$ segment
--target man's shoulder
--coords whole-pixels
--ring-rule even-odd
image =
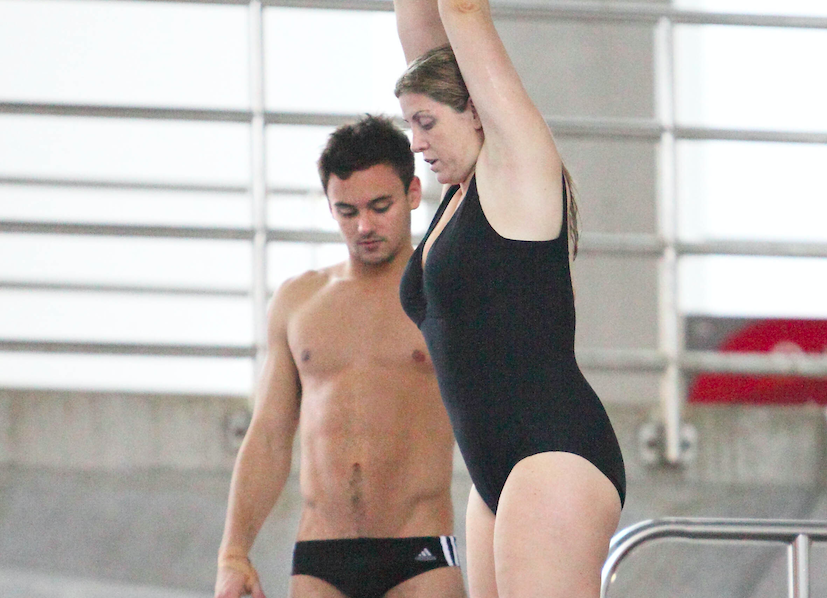
[[[340,276],[341,264],[337,264],[329,267],[305,271],[284,281],[275,293],[274,300],[289,306],[296,307],[308,301],[326,288],[330,283]]]

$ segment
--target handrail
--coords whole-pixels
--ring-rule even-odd
[[[827,542],[827,521],[742,519],[664,518],[644,521],[621,530],[612,539],[608,556],[602,570],[601,581],[601,598],[605,598],[621,564],[634,549],[651,540],[669,538],[705,541],[745,541],[786,542],[788,546],[788,589],[790,598],[809,598],[809,546],[812,541]]]

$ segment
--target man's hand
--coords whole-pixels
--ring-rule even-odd
[[[215,598],[239,598],[250,595],[254,598],[266,598],[260,584],[257,573],[246,557],[233,556],[220,558],[216,580],[215,591]]]

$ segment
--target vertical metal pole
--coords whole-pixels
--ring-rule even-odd
[[[266,310],[268,298],[266,253],[267,249],[267,203],[266,180],[265,139],[264,47],[263,8],[261,0],[251,0],[249,6],[249,36],[251,111],[251,198],[253,235],[252,260],[252,281],[251,298],[253,305],[253,323],[255,354],[255,363],[254,374],[256,379],[262,367],[266,350]]]
[[[789,596],[792,598],[809,598],[809,559],[810,539],[808,535],[800,533],[788,547],[789,585]]]
[[[673,25],[668,17],[662,17],[656,26],[654,43],[655,71],[656,114],[662,129],[658,155],[658,177],[657,200],[658,228],[666,247],[660,260],[658,273],[659,347],[667,360],[667,366],[661,380],[660,392],[664,432],[664,461],[674,465],[681,461],[681,435],[682,379],[678,361],[683,339],[679,310],[677,290],[677,263],[676,242],[677,238],[676,153],[674,130],[674,84]]]

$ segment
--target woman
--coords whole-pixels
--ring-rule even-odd
[[[395,0],[398,30],[409,67],[395,87],[404,115],[413,132],[412,150],[422,153],[441,183],[449,186],[430,228],[408,264],[401,288],[403,306],[425,335],[456,436],[473,481],[466,515],[468,576],[471,598],[599,597],[600,571],[618,522],[625,493],[623,460],[612,427],[597,396],[583,377],[574,358],[574,305],[569,268],[569,236],[577,243],[568,176],[546,123],[528,96],[493,25],[487,0]]]

